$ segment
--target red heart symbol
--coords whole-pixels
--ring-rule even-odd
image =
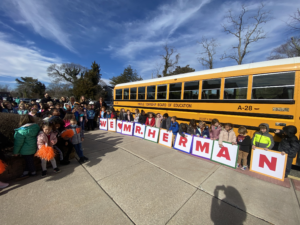
[[[122,129],[122,123],[118,123],[119,130],[120,129]]]

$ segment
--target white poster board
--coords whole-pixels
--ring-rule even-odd
[[[116,132],[116,119],[108,119],[108,131]]]
[[[144,138],[145,132],[145,125],[143,125],[139,123],[134,123],[134,135],[135,137]]]
[[[159,140],[159,144],[163,145],[167,147],[172,148],[172,135],[173,135],[172,131],[169,131],[165,129],[160,129]]]
[[[193,138],[192,152],[190,153],[193,154],[193,155],[208,159],[212,159],[211,158],[213,147],[214,141],[210,139],[203,138],[195,136]]]
[[[100,130],[106,130],[106,132],[108,128],[107,119],[108,118],[103,119],[105,118],[100,118],[100,125],[99,126]]]
[[[133,135],[133,131],[134,123],[132,122],[127,122],[123,121],[122,128],[122,133],[123,135],[127,135],[131,136]]]
[[[147,140],[157,143],[158,142],[159,132],[160,129],[155,127],[147,126],[146,127],[144,139]]]
[[[284,181],[285,175],[287,158],[287,154],[281,155],[281,152],[269,150],[267,151],[263,149],[259,148],[254,149],[256,150],[252,150],[251,158],[250,171],[251,171],[270,177],[283,181]]]
[[[233,145],[230,143],[224,142],[222,143],[223,147],[221,148],[220,149],[218,141],[214,141],[214,143],[212,155],[211,160],[230,167],[235,168],[236,168],[238,153],[238,145]]]
[[[122,127],[123,121],[121,120],[117,120],[117,133],[121,133],[122,131]]]
[[[190,154],[192,145],[193,136],[192,136],[188,134],[186,134],[186,137],[182,137],[178,132],[177,135],[175,139],[174,147],[173,148],[177,150],[182,151],[186,153]]]

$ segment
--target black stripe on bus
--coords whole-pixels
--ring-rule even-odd
[[[176,102],[180,103],[182,102],[187,103],[191,102],[200,103],[234,103],[259,104],[295,104],[295,100],[230,100],[232,99],[224,100],[201,100],[159,100],[117,100],[117,99],[113,101],[119,102],[117,101],[141,102],[147,102],[152,103],[163,102]]]
[[[202,113],[220,114],[229,115],[247,116],[256,117],[277,118],[280,119],[293,119],[293,115],[281,115],[273,114],[257,113],[253,113],[235,112],[227,112],[221,111],[203,110],[194,110],[182,109],[164,108],[153,107],[139,106],[128,106],[120,105],[116,105],[113,107],[117,107],[136,108],[145,108],[161,110],[178,111]]]

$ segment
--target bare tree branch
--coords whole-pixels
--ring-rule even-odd
[[[238,40],[238,44],[232,47],[233,51],[228,55],[225,51],[221,59],[222,60],[228,58],[236,61],[238,65],[242,64],[244,57],[250,52],[248,49],[249,45],[267,37],[262,27],[262,25],[266,23],[269,19],[270,11],[264,11],[265,6],[262,2],[254,15],[246,18],[246,14],[250,14],[249,10],[247,6],[243,5],[241,11],[237,16],[233,15],[231,10],[228,11],[228,15],[224,18],[227,20],[227,24],[222,24],[224,31],[228,34],[234,35]]]
[[[289,58],[296,57],[300,56],[300,38],[293,38],[293,37],[285,43],[276,48],[273,49],[269,57],[267,58],[270,60],[276,59]]]
[[[175,65],[178,64],[178,60],[179,60],[180,55],[178,52],[175,56],[175,60],[171,59],[172,55],[176,53],[176,49],[172,47],[169,47],[167,44],[164,46],[163,47],[165,51],[165,55],[161,55],[161,56],[164,60],[164,68],[162,72],[163,74],[163,76],[167,76],[167,74],[172,67],[173,69]]]
[[[200,43],[199,43],[201,46],[203,50],[203,51],[199,53],[202,56],[198,57],[199,62],[201,63],[204,68],[213,69],[213,58],[216,53],[216,47],[220,46],[219,45],[214,38],[209,39],[209,41],[206,37],[202,37],[202,39]]]
[[[291,29],[293,31],[300,31],[300,8],[298,8],[296,12],[292,15],[290,16],[290,20],[291,21],[287,22],[287,24]]]

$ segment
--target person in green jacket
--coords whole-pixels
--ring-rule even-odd
[[[18,96],[15,100],[15,101],[17,104],[18,106],[20,104],[20,100]]]
[[[37,149],[37,136],[40,130],[40,129],[39,125],[34,123],[34,120],[32,116],[26,115],[22,115],[20,119],[20,127],[21,128],[15,129],[14,140],[14,149],[13,151],[14,155],[19,156],[17,155],[22,155],[25,160],[26,164],[25,170],[24,171],[20,178],[22,179],[30,176],[34,176],[36,175],[36,171],[34,163],[34,154],[36,153]]]
[[[259,126],[259,132],[255,132],[252,141],[252,147],[254,151],[256,147],[262,148],[265,150],[271,150],[274,146],[275,143],[274,142],[273,136],[270,134],[269,133],[269,125],[266,123],[261,123]]]

